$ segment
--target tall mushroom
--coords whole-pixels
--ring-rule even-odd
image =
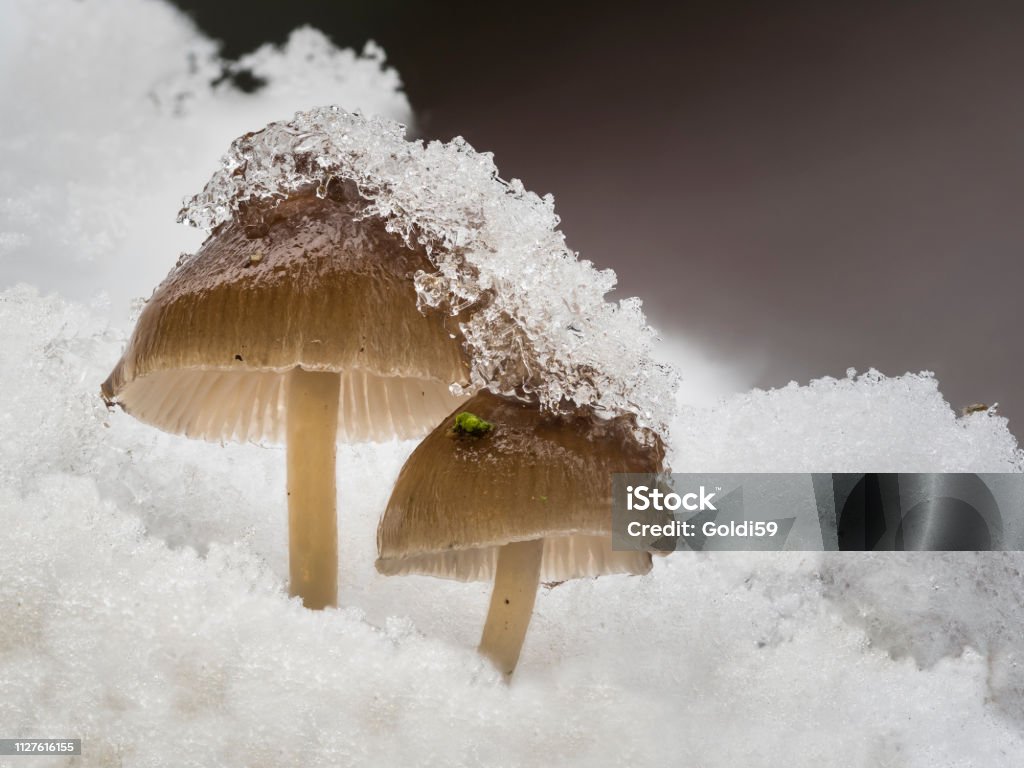
[[[432,268],[424,252],[411,249],[377,222],[359,219],[362,204],[353,185],[333,183],[322,197],[305,188],[282,200],[246,204],[235,217],[216,228],[197,253],[179,263],[146,304],[122,358],[102,386],[103,397],[140,420],[172,433],[215,441],[275,441],[287,444],[290,574],[290,591],[313,609],[337,604],[336,441],[359,442],[423,435],[461,400],[448,392],[451,382],[466,382],[467,371],[457,330],[449,330],[442,315],[425,316],[418,311],[412,274]]]
[[[467,581],[494,580],[494,587],[479,649],[507,676],[515,669],[532,613],[538,583],[618,573],[644,574],[652,567],[650,553],[611,550],[611,474],[659,472],[663,469],[664,450],[658,439],[646,446],[635,437],[632,416],[602,419],[585,410],[567,416],[542,412],[538,406],[483,391],[474,396],[423,440],[403,466],[378,529],[378,571],[387,575],[414,573]]]

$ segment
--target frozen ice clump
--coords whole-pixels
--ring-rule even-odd
[[[322,189],[333,180],[354,181],[366,202],[365,215],[379,217],[410,244],[424,245],[437,271],[415,275],[420,307],[464,315],[461,325],[472,360],[472,388],[486,387],[503,394],[530,393],[549,409],[562,410],[568,405],[586,405],[606,414],[635,413],[638,425],[666,435],[678,379],[670,365],[652,359],[653,330],[646,324],[639,298],[610,302],[604,297],[616,284],[612,270],[598,270],[567,248],[550,194],[542,198],[526,190],[520,180],[501,180],[490,153],[479,153],[459,137],[448,143],[407,141],[402,125],[380,117],[367,118],[333,106],[298,112],[292,120],[272,123],[261,131],[236,138],[208,185],[183,208],[178,219],[209,230],[231,217],[247,201],[279,198],[312,184]]]
[[[794,381],[785,387],[768,391],[756,390],[729,398],[709,409],[683,408],[674,427],[674,466],[677,471],[770,472],[1024,472],[1024,456],[1005,419],[991,410],[959,418],[943,397],[931,372],[887,377],[874,370],[858,376],[851,370],[845,379],[825,377],[799,387]]]

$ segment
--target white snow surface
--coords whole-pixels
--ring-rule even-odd
[[[141,0],[0,2],[0,153],[0,472],[0,737],[82,737],[83,758],[32,758],[37,766],[549,766],[790,766],[1011,767],[1024,762],[1024,557],[1017,553],[763,553],[675,554],[659,559],[648,576],[573,581],[540,593],[520,667],[508,686],[474,653],[489,597],[487,585],[375,574],[375,527],[411,442],[338,448],[342,609],[314,613],[288,598],[283,450],[275,446],[210,444],[167,435],[103,407],[97,388],[120,354],[130,328],[123,318],[129,297],[146,295],[189,244],[172,221],[182,196],[203,182],[231,137],[316,102],[345,103],[345,93],[359,93],[363,110],[407,120],[405,100],[371,48],[370,60],[334,50],[312,29],[298,33],[284,50],[261,48],[251,61],[271,83],[251,96],[205,82],[216,47],[167,5]],[[864,375],[725,396],[739,378],[678,343],[672,357],[684,373],[695,368],[700,391],[687,390],[673,428],[673,467],[679,470],[1021,471],[1022,455],[1003,418],[987,412],[957,419],[930,375]],[[290,82],[328,90],[289,104]],[[293,45],[319,50],[307,80],[304,60]],[[155,95],[187,92],[179,111]],[[0,758],[0,766],[20,766],[28,758]],[[198,52],[191,81],[187,50]]]

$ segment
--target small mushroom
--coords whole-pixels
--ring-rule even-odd
[[[377,222],[357,219],[362,207],[353,186],[332,185],[323,200],[308,188],[276,203],[251,203],[213,232],[195,256],[180,263],[157,289],[140,316],[124,354],[100,389],[108,405],[115,403],[140,420],[172,433],[214,441],[275,441],[287,444],[290,563],[290,591],[313,609],[337,604],[336,443],[422,436],[462,399],[448,392],[451,382],[466,382],[467,369],[459,338],[453,336],[440,315],[425,316],[418,311],[412,275],[432,268],[424,252],[409,248]]]
[[[566,416],[541,411],[537,405],[485,392],[478,393],[437,427],[414,451],[401,471],[378,529],[378,571],[385,575],[420,574],[466,581],[494,580],[494,587],[479,649],[506,675],[512,675],[530,622],[538,584],[616,573],[642,574],[649,571],[652,559],[648,552],[614,551],[611,547],[611,474],[659,472],[663,469],[664,449],[658,440],[647,446],[636,438],[633,418],[624,416],[603,420],[585,409]]]

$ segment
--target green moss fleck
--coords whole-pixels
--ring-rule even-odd
[[[475,437],[479,437],[489,432],[494,428],[493,424],[469,412],[461,412],[456,415],[451,431],[455,435],[466,435]]]

